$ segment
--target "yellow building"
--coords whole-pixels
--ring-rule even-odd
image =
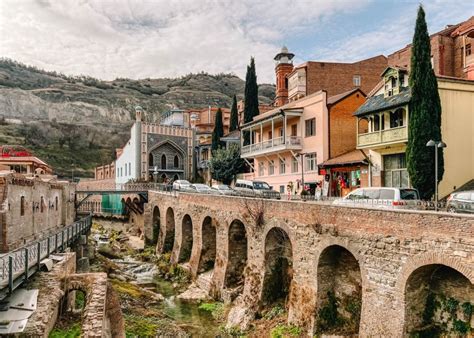
[[[357,148],[369,150],[370,166],[366,173],[369,186],[411,187],[405,157],[406,144],[408,140],[410,91],[407,70],[403,68],[388,67],[382,75],[383,79],[373,91],[369,99],[354,114],[357,118]],[[447,144],[444,154],[445,172],[439,187],[439,196],[443,197],[464,184],[474,179],[474,81],[447,77],[438,77],[438,85],[441,102],[442,114],[442,123],[441,128],[443,141]],[[434,149],[427,147],[428,152]]]

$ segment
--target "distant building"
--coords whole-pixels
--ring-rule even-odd
[[[409,105],[411,98],[411,91],[408,85],[408,69],[399,67],[389,67],[383,72],[381,84],[375,87],[367,101],[354,113],[357,119],[357,148],[367,151],[370,165],[361,177],[364,186],[410,187],[411,183],[407,167],[407,161],[405,153],[409,135]],[[441,103],[441,127],[442,139],[448,145],[444,152],[444,162],[445,172],[439,188],[440,196],[445,196],[453,190],[474,179],[474,116],[473,112],[474,100],[474,81],[438,76],[438,87]],[[434,151],[427,147],[426,151]]]
[[[245,107],[244,100],[239,100],[237,103],[238,116],[239,126],[241,126],[244,122],[244,109]],[[259,114],[262,114],[270,110],[274,109],[274,106],[272,105],[259,104]]]
[[[189,123],[189,115],[185,113],[185,110],[174,108],[169,111],[162,114],[160,118],[159,124],[162,125],[180,127],[184,127],[189,128],[190,124]]]
[[[193,176],[193,161],[194,133],[192,129],[180,126],[166,125],[142,122],[142,107],[136,107],[136,120],[131,129],[131,137],[123,149],[115,162],[115,183],[122,184],[131,181],[156,181],[161,182],[166,180],[189,179]],[[174,117],[171,121],[177,121]]]
[[[0,165],[6,170],[10,170],[15,172],[27,175],[45,175],[43,174],[51,175],[53,171],[52,167],[37,157],[32,153],[25,148],[21,146],[8,145],[0,146]]]
[[[274,105],[278,107],[301,98],[322,90],[327,92],[328,97],[336,95],[357,88],[361,89],[364,93],[368,93],[379,81],[381,72],[387,67],[387,58],[382,55],[352,63],[330,62],[309,61],[295,67],[293,65],[293,60],[294,54],[289,52],[287,48],[283,47],[281,51],[275,56],[276,94]]]
[[[474,80],[474,55],[473,51],[474,43],[474,16],[469,19],[455,25],[449,25],[444,29],[430,36],[432,65],[436,75],[446,76]],[[388,56],[388,64],[391,66],[406,68],[409,72],[411,66],[410,62],[411,58],[411,44]]]

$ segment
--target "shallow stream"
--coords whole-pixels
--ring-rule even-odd
[[[193,337],[210,337],[223,336],[219,329],[219,323],[212,317],[211,313],[205,310],[199,309],[199,304],[190,303],[175,298],[178,294],[173,287],[173,283],[165,280],[157,276],[156,268],[154,264],[133,261],[129,259],[121,261],[116,261],[119,265],[123,266],[126,273],[135,276],[135,280],[142,285],[146,286],[147,290],[153,290],[162,295],[165,299],[160,303],[159,307],[166,316],[172,320],[187,333]]]

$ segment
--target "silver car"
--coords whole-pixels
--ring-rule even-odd
[[[185,191],[190,189],[188,188],[192,185],[191,184],[189,181],[185,180],[177,180],[173,182],[173,190],[181,191]]]
[[[204,184],[193,184],[191,185],[190,186],[190,191],[205,194],[214,194],[214,190],[212,189],[208,186]]]
[[[235,195],[235,191],[227,185],[223,184],[219,185],[216,185],[212,187],[213,190],[219,194],[224,195]]]
[[[421,203],[418,191],[416,189],[408,188],[374,187],[369,187],[365,188],[358,188],[348,194],[343,198],[337,199],[333,202],[333,205],[342,205],[367,207],[381,209],[420,209]]]

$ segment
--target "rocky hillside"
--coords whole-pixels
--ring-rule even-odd
[[[191,74],[175,79],[144,79],[140,80],[118,79],[111,81],[103,81],[86,76],[72,77],[54,72],[48,72],[5,59],[1,59],[0,67],[0,143],[17,143],[25,145],[55,167],[59,176],[69,176],[72,172],[72,167],[80,176],[91,176],[94,166],[112,161],[115,148],[122,146],[127,140],[135,106],[139,104],[145,109],[147,119],[153,121],[173,106],[186,109],[213,106],[229,107],[235,93],[241,99],[244,89],[244,81],[236,76],[229,74],[210,75],[205,73]],[[268,104],[274,99],[274,85],[259,85],[260,103]]]

